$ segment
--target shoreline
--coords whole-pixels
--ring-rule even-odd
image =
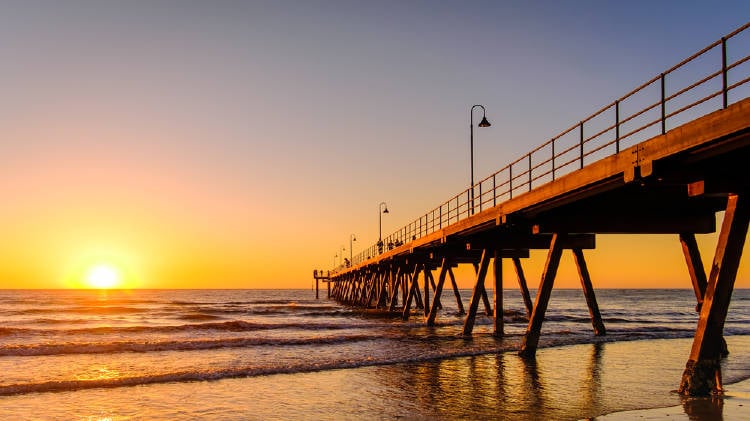
[[[735,383],[724,385],[725,390],[722,396],[682,398],[682,405],[666,407],[622,411],[584,419],[594,421],[621,421],[637,419],[642,420],[688,420],[692,421],[725,419],[741,419],[748,416],[750,409],[750,377]]]

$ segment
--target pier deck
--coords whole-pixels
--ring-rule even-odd
[[[583,250],[595,248],[595,234],[676,234],[682,246],[700,313],[693,346],[679,390],[685,395],[701,395],[721,391],[719,360],[724,352],[723,327],[750,219],[750,175],[746,167],[750,159],[750,45],[729,42],[748,28],[747,24],[622,97],[488,177],[357,255],[348,266],[340,266],[325,275],[316,271],[315,277],[329,282],[329,296],[345,304],[401,313],[404,320],[412,316],[412,303],[424,311],[425,324],[435,323],[445,280],[450,279],[460,310],[464,310],[452,270],[459,264],[472,264],[477,277],[464,325],[464,334],[471,334],[480,301],[489,315],[495,315],[494,333],[503,336],[502,294],[495,294],[491,304],[484,283],[493,261],[494,291],[503,290],[502,259],[512,259],[522,296],[529,315],[529,323],[519,354],[533,358],[563,249],[572,249],[596,335],[606,335]],[[531,300],[521,262],[532,249],[545,249],[549,252],[534,304]],[[717,49],[722,61],[673,91],[666,90],[672,74]],[[716,212],[725,211],[714,259],[708,274],[703,267],[694,234],[716,232]],[[660,94],[644,101],[634,99],[656,87]],[[736,58],[732,63],[727,60],[729,46]],[[706,86],[718,88],[705,93]]]

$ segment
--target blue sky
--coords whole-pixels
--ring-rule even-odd
[[[229,249],[228,258],[205,265],[238,285],[250,277],[270,284],[307,285],[308,269],[327,265],[353,232],[360,238],[355,250],[377,240],[377,204],[386,200],[392,212],[384,219],[384,232],[392,232],[468,186],[468,112],[472,104],[485,104],[492,127],[475,133],[476,178],[481,178],[747,21],[750,11],[747,1],[640,1],[618,2],[584,1],[377,1],[211,1],[64,1],[5,1],[0,4],[3,99],[0,103],[0,164],[7,174],[0,191],[11,203],[1,214],[8,226],[34,225],[51,232],[68,223],[52,209],[68,209],[63,214],[75,214],[73,203],[88,203],[115,226],[137,226],[139,219],[118,207],[127,202],[154,221],[169,221],[171,235],[181,238],[172,260],[182,261],[208,243],[212,253]],[[62,253],[39,236],[39,241],[26,244],[28,251],[5,254],[32,264],[34,253]],[[124,228],[105,243],[113,250],[133,248],[149,239],[122,241]],[[290,254],[297,257],[291,267],[262,268],[264,261],[284,261]],[[91,244],[106,237],[107,229],[89,231]],[[164,277],[169,268],[143,271]],[[250,264],[242,262],[243,250],[251,250]]]

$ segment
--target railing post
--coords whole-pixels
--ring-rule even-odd
[[[529,153],[528,156],[528,165],[529,163],[528,172],[528,177],[529,191],[531,191],[532,187],[532,164],[531,153]]]
[[[496,173],[494,173],[493,176],[493,207],[496,206],[497,193],[496,188]]]
[[[552,179],[554,182],[555,178],[555,138],[552,138],[551,143],[551,148],[552,154],[551,158],[552,172]]]
[[[513,197],[513,181],[512,164],[508,167],[509,169],[509,198],[512,199]]]
[[[661,72],[661,79],[660,77],[661,83],[661,133],[664,134],[666,133],[666,124],[665,93],[665,74]]]
[[[584,168],[584,137],[583,128],[583,124],[582,120],[579,124],[580,132],[579,146],[580,152],[580,168]]]
[[[479,208],[480,212],[482,211],[483,207],[483,201],[482,186],[482,182],[480,182],[479,185],[479,200],[480,198],[479,204]]]
[[[726,38],[722,36],[721,40],[722,50],[722,79],[723,87],[722,91],[723,95],[723,107],[725,110],[728,106],[728,93],[727,88],[728,84],[727,57],[726,42]]]
[[[615,141],[616,149],[616,153],[619,153],[620,149],[620,128],[619,123],[620,125],[619,118],[619,100],[616,100],[615,103],[615,131],[616,137]]]

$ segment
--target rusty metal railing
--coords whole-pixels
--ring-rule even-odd
[[[529,152],[386,237],[380,243],[369,247],[353,257],[352,265],[358,265],[391,249],[435,232],[477,213],[495,206],[516,196],[620,151],[624,147],[632,146],[680,125],[745,98],[750,90],[750,59],[750,39],[749,22],[580,121]],[[730,51],[730,39],[735,50]],[[475,198],[472,205],[472,191]]]

